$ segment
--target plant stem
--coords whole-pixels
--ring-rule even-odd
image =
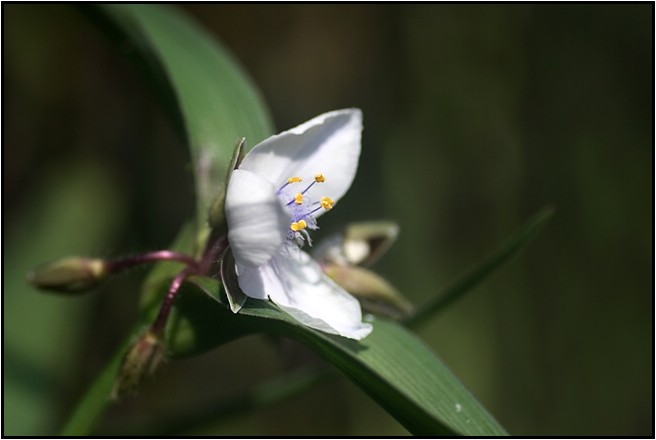
[[[207,246],[204,253],[202,258],[199,264],[199,273],[207,275],[212,265],[217,259],[218,257],[228,245],[227,236],[223,235]]]
[[[182,253],[168,250],[159,250],[141,254],[135,255],[109,261],[108,266],[109,272],[114,273],[139,265],[160,261],[177,261],[183,263],[192,268],[197,268],[199,264],[193,257]]]
[[[227,236],[222,236],[210,245],[208,245],[200,262],[193,260],[188,264],[188,267],[179,272],[172,281],[166,296],[162,304],[157,317],[151,326],[151,330],[157,334],[161,333],[164,329],[174,301],[185,279],[192,275],[201,274],[205,275],[210,271],[212,264],[221,252],[227,245]],[[164,255],[174,257],[183,257],[186,259],[192,259],[186,255],[168,251],[158,251],[152,253],[154,258],[160,258]]]
[[[198,273],[194,268],[188,267],[179,272],[173,280],[170,286],[166,296],[161,306],[157,317],[151,326],[151,330],[156,334],[160,334],[164,329],[174,301],[184,280],[189,276]]]

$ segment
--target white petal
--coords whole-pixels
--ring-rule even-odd
[[[372,329],[371,324],[363,323],[360,305],[356,299],[324,275],[319,266],[309,255],[296,248],[284,248],[282,252],[274,256],[267,264],[257,268],[239,268],[239,285],[248,296],[261,299],[268,297],[281,308],[297,320],[307,326],[325,332],[359,340],[368,335]]]
[[[228,186],[225,204],[225,211],[228,224],[228,239],[237,263],[243,265],[259,266],[269,261],[274,254],[278,252],[286,238],[289,226],[289,216],[276,195],[276,188],[268,181],[250,172],[241,170],[234,170]]]
[[[325,182],[316,184],[308,191],[307,196],[314,201],[318,201],[323,195],[337,201],[348,191],[355,176],[361,148],[362,116],[360,109],[344,109],[323,114],[294,128],[271,137],[258,144],[249,152],[240,165],[240,169],[250,171],[268,180],[277,187],[283,185],[289,177],[297,176],[302,178],[303,182],[294,184],[300,191],[313,181],[315,175],[320,173],[325,176]],[[318,211],[319,216],[324,211]]]

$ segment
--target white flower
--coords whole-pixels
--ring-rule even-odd
[[[264,300],[269,299],[301,323],[324,332],[360,340],[372,331],[371,324],[363,323],[360,305],[356,299],[324,275],[319,264],[299,248],[306,243],[311,244],[308,230],[317,229],[316,219],[332,207],[348,190],[355,176],[361,147],[362,116],[359,109],[346,109],[323,114],[294,128],[266,139],[251,150],[232,174],[227,191],[225,209],[228,226],[228,239],[235,257],[239,286],[248,297]]]

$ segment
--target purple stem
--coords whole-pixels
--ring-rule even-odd
[[[227,246],[228,244],[227,237],[224,235],[215,241],[212,245],[207,247],[200,262],[198,267],[201,274],[207,274],[210,270],[212,265]]]
[[[184,280],[189,276],[196,272],[192,268],[188,267],[177,274],[170,286],[166,296],[162,304],[157,317],[151,326],[151,330],[156,334],[160,334],[164,328],[174,301]]]
[[[185,264],[191,268],[198,268],[199,263],[195,259],[188,255],[173,251],[165,250],[160,250],[113,260],[108,262],[109,272],[113,273],[121,271],[141,264],[145,264],[160,261],[177,261]]]
[[[210,270],[213,262],[217,259],[219,254],[224,250],[228,243],[227,238],[223,236],[207,247],[202,259],[199,263],[187,256],[179,254],[175,255],[185,257],[192,262],[188,263],[188,267],[179,272],[173,280],[158,313],[157,317],[151,326],[151,330],[157,334],[163,332],[174,301],[179,291],[182,284],[189,276],[197,274],[207,274]],[[160,251],[153,254],[158,254],[162,252],[170,252],[168,251]]]

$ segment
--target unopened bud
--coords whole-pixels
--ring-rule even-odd
[[[378,221],[350,223],[342,231],[323,240],[313,249],[313,255],[318,261],[326,263],[334,263],[343,265],[364,266],[370,266],[387,251],[398,235],[398,227],[394,222]]]
[[[345,227],[343,249],[346,257],[350,264],[354,265],[369,266],[379,259],[385,253],[397,238],[399,231],[398,225],[392,222],[382,221],[351,223]]]
[[[99,284],[108,274],[108,264],[105,260],[80,257],[68,257],[51,263],[45,264],[35,269],[27,274],[27,280],[37,288],[69,293],[81,292],[92,288]]]
[[[414,308],[411,303],[387,281],[375,273],[361,267],[347,266],[336,264],[323,264],[324,273],[340,286],[353,295],[359,300],[364,310],[395,319],[400,319],[410,314]]]
[[[149,329],[141,335],[137,341],[132,346],[126,355],[124,359],[113,388],[111,398],[117,399],[135,391],[144,380],[152,377],[157,368],[164,362],[166,349],[164,343],[158,334]]]

